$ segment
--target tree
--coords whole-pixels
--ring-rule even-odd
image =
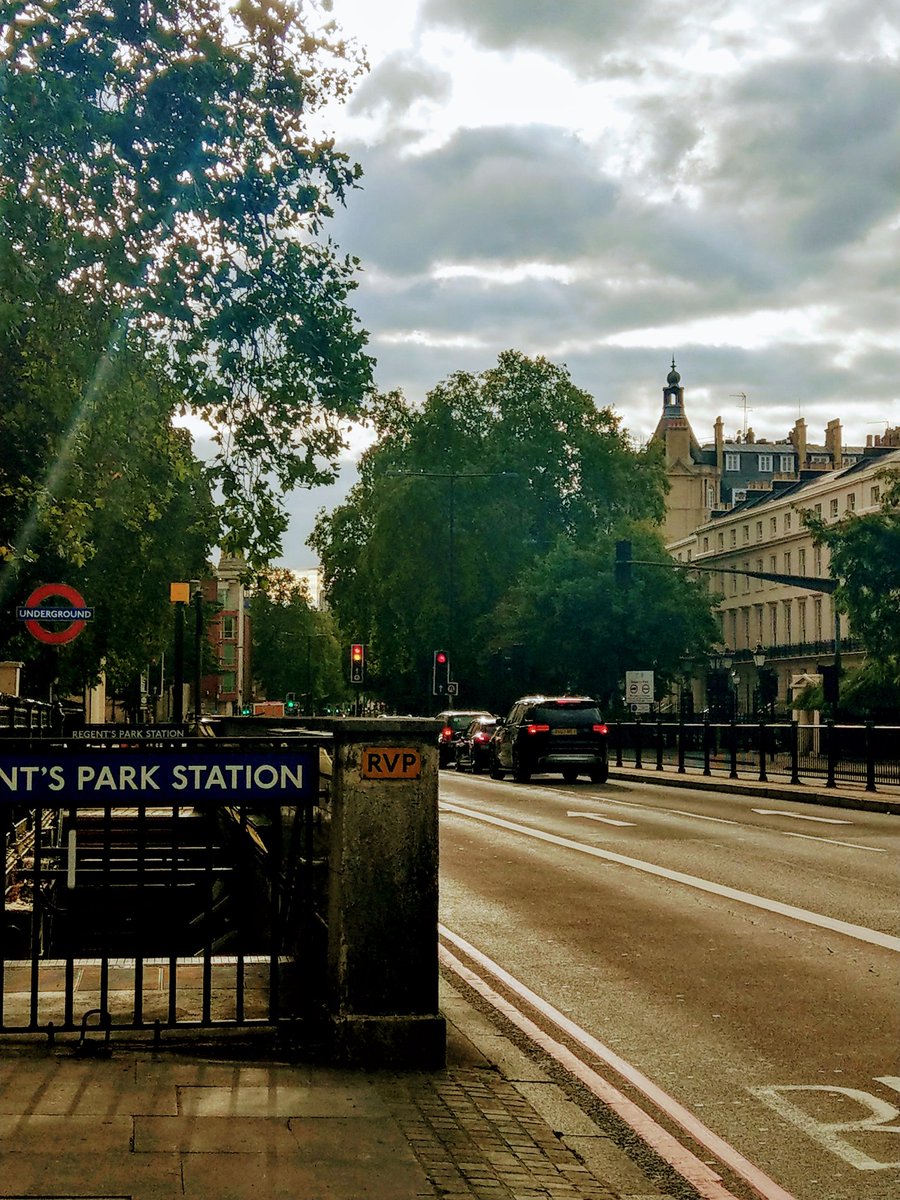
[[[597,406],[590,394],[575,386],[564,366],[507,350],[494,367],[480,375],[458,372],[432,390],[420,409],[395,393],[380,397],[371,411],[377,440],[361,459],[359,481],[335,512],[320,515],[311,542],[319,553],[331,605],[342,628],[370,644],[369,656],[387,701],[415,711],[432,704],[430,674],[433,649],[440,646],[451,651],[451,673],[461,686],[460,703],[485,703],[498,688],[496,627],[501,603],[529,572],[562,565],[552,554],[588,555],[601,539],[626,526],[659,523],[664,511],[664,471],[655,449],[634,450],[612,409]],[[505,631],[514,627],[509,606],[504,611]],[[532,621],[527,636],[538,636]]]
[[[355,185],[361,170],[310,127],[325,103],[344,97],[363,65],[329,23],[313,24],[321,8],[282,0],[238,0],[226,14],[217,0],[160,0],[156,3],[63,0],[53,3],[0,3],[0,324],[4,332],[3,352],[24,367],[33,324],[78,300],[87,318],[62,336],[78,343],[67,362],[66,396],[81,391],[87,407],[62,408],[63,426],[75,440],[92,416],[92,395],[109,399],[108,368],[124,348],[152,355],[170,383],[170,415],[181,408],[209,421],[218,446],[208,474],[218,490],[224,527],[257,563],[277,551],[286,522],[282,494],[332,479],[346,419],[358,415],[372,375],[364,337],[347,302],[358,262],[340,254],[324,232],[327,218]],[[40,520],[46,520],[69,461],[51,443],[30,478],[49,492]],[[76,537],[84,534],[77,505],[64,514]],[[23,553],[26,528],[4,532]],[[49,411],[57,404],[48,385],[37,398]],[[9,387],[21,390],[29,378],[22,370]]]
[[[267,697],[278,700],[294,692],[304,713],[320,711],[324,705],[342,704],[348,696],[341,664],[341,644],[330,615],[311,606],[307,587],[288,570],[270,569],[261,576],[252,599],[253,661],[254,677]]]

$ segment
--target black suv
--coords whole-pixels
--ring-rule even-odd
[[[528,782],[532,774],[560,772],[565,781],[571,783],[581,774],[587,774],[593,783],[604,783],[608,777],[608,729],[601,716],[596,701],[588,697],[574,696],[529,696],[516,701],[505,720],[499,722],[491,742],[491,777],[501,779],[510,771],[517,782]]]

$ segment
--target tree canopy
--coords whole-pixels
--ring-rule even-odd
[[[615,662],[622,666],[622,611],[629,601],[611,602],[600,581],[611,587],[614,536],[659,525],[664,511],[665,470],[655,448],[634,450],[617,416],[572,382],[566,367],[509,350],[483,374],[455,373],[434,388],[420,407],[396,393],[380,397],[372,409],[377,440],[360,461],[360,479],[342,506],[318,519],[312,542],[322,562],[329,600],[348,640],[368,642],[372,685],[394,705],[421,711],[430,704],[430,671],[435,647],[451,653],[451,673],[461,684],[459,704],[499,704],[509,698],[503,665],[527,643],[529,670],[535,679],[563,679],[574,687],[612,690],[615,671],[600,666],[600,626],[608,630],[607,645],[619,642]],[[698,606],[708,613],[706,598],[689,590],[678,592],[685,609]],[[598,653],[579,653],[579,630],[590,626]],[[661,636],[659,655],[679,652],[674,638]],[[573,627],[564,608],[570,601],[579,623]]]
[[[286,523],[282,494],[332,478],[346,419],[355,416],[370,385],[371,363],[348,300],[358,263],[341,254],[325,234],[327,218],[355,185],[361,171],[327,137],[314,135],[314,123],[325,104],[344,97],[364,64],[321,16],[323,6],[276,0],[240,0],[227,8],[216,0],[163,0],[147,4],[69,0],[51,4],[0,4],[0,318],[7,354],[19,351],[42,310],[67,297],[82,303],[90,318],[61,333],[78,344],[66,367],[83,393],[107,390],[106,363],[136,340],[171,384],[169,404],[209,421],[218,447],[208,475],[218,492],[224,530],[257,562],[277,551]],[[87,413],[62,412],[62,427],[77,427]]]

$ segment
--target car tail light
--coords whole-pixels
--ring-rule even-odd
[[[531,724],[527,726],[526,731],[528,735],[532,735],[549,732],[550,728],[549,724]]]
[[[441,731],[441,740],[447,742],[451,740],[453,735],[453,731],[452,727],[448,726],[444,726]]]
[[[473,741],[480,744],[484,744],[490,740],[490,734],[483,732],[476,733],[473,738]]]
[[[604,722],[599,724],[593,724],[593,732],[602,735],[608,735],[608,727]]]

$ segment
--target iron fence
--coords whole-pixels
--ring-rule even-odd
[[[766,781],[771,777],[787,778],[790,782],[823,781],[828,788],[843,784],[858,785],[873,793],[879,785],[900,786],[900,730],[897,726],[837,724],[831,721],[817,725],[802,725],[797,722],[771,723],[740,723],[640,721],[631,722],[614,722],[611,727],[611,757],[617,766],[658,769],[674,768],[680,773],[712,774],[726,772],[730,778]]]
[[[0,1032],[84,1030],[94,1024],[105,1030],[152,1030],[281,1024],[313,1016],[320,1005],[324,977],[327,827],[319,793],[319,742],[291,739],[185,739],[176,745],[92,745],[28,738],[0,742],[0,830],[4,852],[4,901],[0,911]]]

